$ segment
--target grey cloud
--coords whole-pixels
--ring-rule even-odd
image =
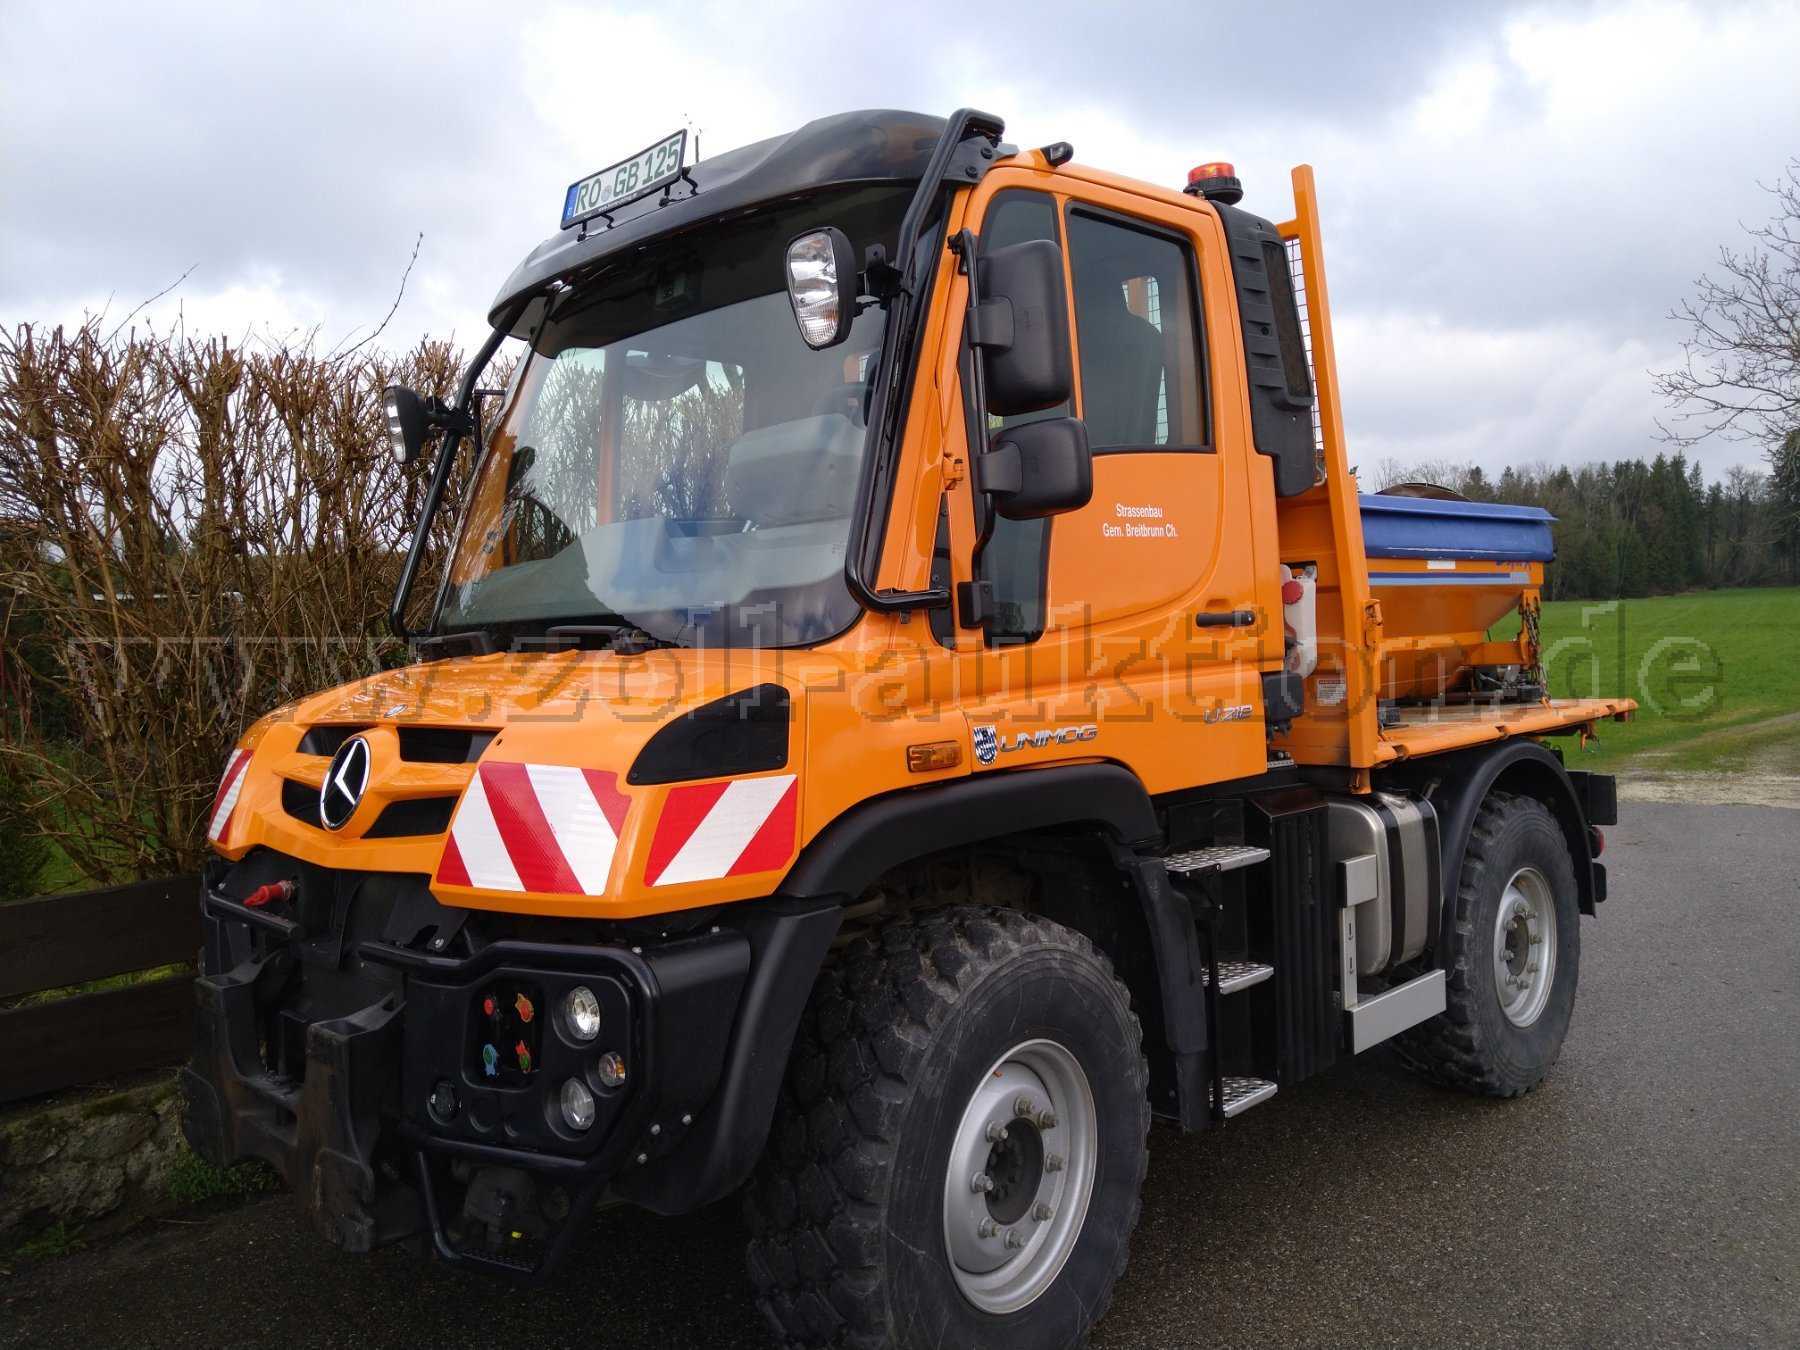
[[[15,0],[0,15],[0,140],[7,146],[7,191],[0,195],[0,319],[69,318],[74,307],[112,293],[125,308],[199,264],[183,293],[197,297],[269,277],[322,306],[334,336],[383,312],[417,231],[427,239],[393,338],[454,324],[470,338],[498,281],[551,229],[561,186],[610,152],[624,112],[674,126],[692,105],[683,79],[700,66],[737,77],[788,123],[853,106],[950,107],[993,100],[1022,140],[1070,137],[1085,160],[1174,182],[1198,158],[1235,157],[1257,208],[1285,212],[1287,164],[1307,158],[1319,167],[1334,297],[1345,330],[1380,346],[1345,354],[1347,415],[1363,461],[1451,444],[1488,461],[1652,453],[1655,405],[1642,369],[1671,353],[1680,333],[1663,318],[1720,245],[1763,210],[1755,185],[1800,149],[1800,112],[1787,81],[1718,80],[1668,97],[1643,97],[1628,50],[1593,72],[1644,105],[1642,126],[1551,122],[1546,91],[1511,59],[1508,33],[1519,20],[1607,17],[1612,5],[1048,4],[1005,12],[944,3],[829,30],[843,49],[819,52],[805,5],[661,7],[637,11],[671,35],[663,52],[613,50],[600,24],[588,49],[541,51],[530,39],[555,13],[538,7],[165,5],[104,10]],[[1429,135],[1410,121],[1419,98],[1468,63],[1492,65],[1491,111],[1461,136]],[[1718,43],[1764,27],[1751,5],[1716,5],[1684,12]],[[575,73],[583,96],[551,126],[536,95],[551,76]],[[637,61],[656,73],[635,97],[659,107],[620,109],[618,71]],[[730,124],[705,130],[713,150],[777,129]],[[1748,457],[1735,447],[1711,447],[1708,463]]]
[[[123,6],[103,18],[74,6],[15,10],[7,25],[3,104],[9,187],[0,208],[0,253],[6,258],[0,308],[19,293],[144,297],[196,263],[195,288],[224,287],[261,269],[278,269],[284,282],[365,308],[394,284],[418,229],[452,240],[480,230],[483,168],[503,153],[500,127],[483,97],[483,49],[400,19],[376,5],[340,9],[330,18],[295,7],[215,6],[199,9]]]

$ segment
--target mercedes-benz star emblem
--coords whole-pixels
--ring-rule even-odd
[[[367,787],[371,763],[371,752],[368,742],[360,735],[344,741],[332,758],[319,797],[319,817],[323,826],[333,831],[342,828],[354,814]]]

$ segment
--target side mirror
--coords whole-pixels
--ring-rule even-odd
[[[847,338],[857,307],[859,276],[848,238],[840,228],[827,227],[796,236],[786,248],[787,291],[803,341],[816,350],[831,347]]]
[[[995,433],[990,449],[979,461],[982,488],[992,496],[996,514],[1011,520],[1036,519],[1082,508],[1092,497],[1092,459],[1084,423],[1074,418],[1056,418],[1016,425]]]
[[[992,250],[978,259],[978,303],[973,315],[971,338],[984,351],[987,412],[1002,417],[1012,417],[1053,407],[1070,399],[1074,382],[1061,249],[1051,240],[1032,240]]]

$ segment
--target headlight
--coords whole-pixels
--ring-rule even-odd
[[[567,993],[562,1002],[562,1027],[569,1039],[582,1043],[592,1042],[600,1030],[601,1012],[599,1001],[591,989],[585,986],[576,986]]]
[[[828,348],[847,337],[855,306],[858,279],[849,241],[841,230],[831,227],[806,233],[789,242],[786,259],[789,296],[803,340],[814,349]]]
[[[627,1074],[624,1059],[616,1052],[608,1052],[599,1057],[596,1066],[596,1074],[600,1082],[609,1089],[619,1088],[625,1082]]]
[[[581,1133],[591,1127],[595,1118],[595,1099],[589,1088],[578,1079],[572,1078],[565,1081],[561,1088],[560,1103],[563,1119],[570,1129]]]

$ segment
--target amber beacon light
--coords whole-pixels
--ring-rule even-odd
[[[1234,205],[1242,199],[1243,189],[1233,164],[1220,160],[1199,165],[1190,170],[1184,192],[1228,205]]]

